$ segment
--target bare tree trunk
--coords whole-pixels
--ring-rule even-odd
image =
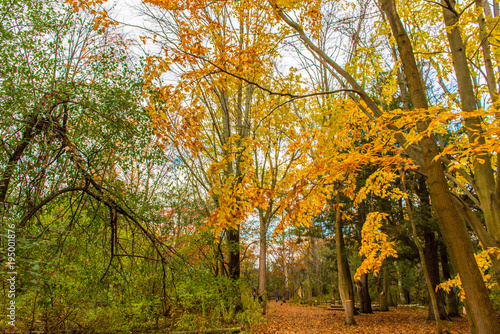
[[[267,268],[266,264],[267,260],[267,235],[268,225],[266,220],[266,216],[262,211],[264,210],[259,210],[260,230],[260,241],[259,260],[258,293],[260,302],[261,300],[262,310],[262,315],[266,314],[267,299],[266,290],[266,282]]]
[[[410,110],[410,106],[408,98],[408,91],[405,79],[402,72],[400,68],[398,66],[397,71],[397,80],[400,92],[401,102],[402,100],[404,110]],[[398,61],[397,52],[394,46],[391,49],[395,63],[396,62]]]
[[[343,236],[343,224],[341,216],[341,212],[339,207],[340,203],[340,195],[337,193],[336,197],[337,203],[335,226],[336,254],[337,258],[338,276],[338,281],[339,289],[345,313],[345,325],[355,325],[354,314],[355,309],[354,304],[354,292],[353,285],[346,254]]]
[[[323,291],[323,282],[321,260],[320,248],[316,244],[313,250],[313,257],[315,273],[314,278],[315,276],[315,291],[316,295],[315,296],[317,301],[321,303],[322,299]]]
[[[332,305],[335,305],[337,301],[335,291],[335,278],[333,273],[331,277],[332,294]]]
[[[416,196],[417,194],[420,204],[418,208],[418,214],[424,226],[424,245],[423,250],[431,284],[432,286],[432,290],[435,291],[436,286],[440,284],[438,254],[438,244],[435,235],[435,230],[430,224],[432,217],[429,193],[424,178],[420,176],[417,179]],[[438,291],[436,295],[439,314],[440,319],[446,319],[447,317],[443,299],[442,291]],[[435,316],[432,298],[430,298],[428,316],[427,320],[435,320]]]
[[[464,221],[468,223],[484,247],[494,247],[499,248],[500,244],[486,229],[483,223],[477,216],[464,202],[460,200],[456,197],[454,197],[455,202],[456,202]],[[500,260],[494,256],[490,256],[490,259],[493,265],[495,278],[496,278],[497,282],[500,282]]]
[[[438,306],[437,297],[433,286],[432,285],[432,281],[430,275],[422,246],[418,240],[416,227],[412,217],[410,219],[412,222],[413,235],[416,246],[417,245],[421,262],[425,277],[430,298],[433,311],[433,314],[439,314],[439,310]],[[436,322],[437,329],[437,333],[439,334],[443,333],[442,326],[441,317],[433,317]]]
[[[448,317],[460,317],[458,298],[457,293],[455,288],[453,288],[446,294],[448,309]],[[441,242],[439,246],[442,269],[443,275],[443,280],[446,281],[451,279],[451,269],[449,264],[447,251],[445,245]]]
[[[290,297],[289,280],[288,265],[286,261],[284,261],[284,270],[285,288],[284,297],[282,297],[286,300],[288,300]]]
[[[438,251],[438,244],[435,238],[435,232],[427,230],[424,234],[425,245],[423,250],[431,283],[432,290],[435,291],[436,287],[440,282],[439,274]],[[435,292],[439,315],[440,319],[445,320],[447,316],[442,297],[443,290],[439,290],[438,292]],[[434,308],[432,302],[429,304],[429,308],[427,320],[435,320],[435,315]]]
[[[360,303],[360,312],[363,313],[373,313],[371,305],[371,299],[369,294],[368,283],[368,274],[366,273],[361,275],[361,280],[356,282],[356,284],[358,296]]]
[[[229,248],[229,258],[228,267],[229,277],[233,280],[238,280],[240,277],[240,243],[239,226],[236,228],[229,228],[225,231],[227,231],[227,240]]]
[[[308,265],[307,272],[307,289],[306,294],[307,292],[308,305],[311,306],[312,306],[312,288],[310,270],[310,265]]]
[[[382,291],[380,294],[380,310],[381,312],[385,312],[389,311],[389,309],[387,301],[387,294],[389,293],[388,288],[388,280],[387,267],[386,269],[387,264],[385,262],[382,267]]]
[[[401,303],[401,304],[405,305],[409,304],[409,303],[406,297],[407,297],[403,287],[402,277],[401,275],[401,271],[397,262],[396,261],[395,265],[397,277],[398,285],[398,290]]]
[[[392,297],[391,288],[391,278],[390,271],[388,266],[389,264],[387,263],[386,267],[386,271],[387,279],[385,280],[387,295],[386,293],[387,303],[388,307],[394,307],[395,305],[394,301]]]

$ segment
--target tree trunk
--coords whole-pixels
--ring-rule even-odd
[[[18,162],[26,149],[36,134],[38,129],[36,129],[38,118],[38,113],[34,112],[29,116],[25,130],[24,130],[22,138],[15,149],[10,155],[9,160],[0,178],[0,210],[2,210],[5,204],[6,200],[11,179]]]
[[[229,277],[234,281],[240,279],[240,243],[239,226],[236,228],[229,228],[225,231],[227,231],[227,238],[229,249],[229,262],[228,269]]]
[[[420,176],[418,178],[418,186],[416,190],[417,195],[420,202],[418,209],[419,216],[423,225],[424,235],[424,246],[423,251],[432,289],[435,292],[436,286],[440,284],[438,254],[438,243],[435,236],[436,232],[434,226],[431,226],[432,215],[429,194],[424,178]],[[447,319],[446,311],[444,305],[443,294],[442,290],[435,293],[435,295],[440,319]],[[428,320],[436,320],[433,303],[434,302],[429,294]]]
[[[266,303],[267,299],[266,292],[266,275],[267,267],[266,269],[267,251],[267,225],[265,219],[261,211],[259,215],[260,221],[260,239],[259,262],[258,290],[259,300],[263,301],[262,302],[262,315],[266,315]]]
[[[497,320],[487,289],[482,281],[482,277],[475,260],[474,253],[466,227],[454,202],[444,175],[444,171],[440,161],[436,159],[439,154],[434,135],[422,137],[420,144],[424,160],[423,166],[428,178],[427,182],[433,206],[438,216],[439,226],[454,265],[460,275],[468,303],[471,307],[470,322],[470,327],[477,328],[479,334],[500,333],[500,325]],[[393,34],[395,36],[414,108],[428,109],[425,91],[417,67],[410,41],[398,15],[393,0],[379,0],[384,11],[390,23]],[[417,130],[422,133],[428,129],[428,123],[420,120],[417,124]]]
[[[387,304],[389,307],[393,307],[396,306],[396,305],[392,297],[391,288],[391,277],[389,268],[387,268],[387,274],[388,276],[386,281],[387,287],[387,292],[386,296],[387,300]]]
[[[485,23],[485,15],[491,15],[491,10],[489,4],[486,0],[476,0],[476,7],[479,12],[478,23],[480,32],[481,46],[483,54],[484,66],[486,70],[486,79],[488,88],[492,103],[495,103],[497,100],[498,91],[495,78],[493,62],[492,61],[490,44],[488,40],[488,28]]]
[[[312,288],[310,274],[310,268],[307,268],[307,295],[308,305],[311,306],[312,306]]]
[[[455,288],[453,288],[446,294],[448,309],[448,317],[459,317],[460,315],[459,309],[459,305],[457,293]],[[439,246],[441,262],[443,275],[443,280],[446,281],[451,279],[451,269],[449,264],[447,251],[445,245],[441,242]]]
[[[439,272],[438,253],[438,243],[435,237],[435,232],[433,231],[427,230],[424,234],[425,245],[423,250],[426,264],[429,275],[430,281],[433,291],[435,291],[436,287],[440,282]],[[436,300],[438,308],[440,319],[445,320],[447,316],[443,300],[443,291],[439,290],[438,292],[435,292],[436,296]],[[430,301],[427,320],[435,320],[434,307]]]
[[[463,111],[471,112],[477,109],[477,103],[471,80],[471,74],[469,68],[461,33],[457,25],[459,18],[455,11],[455,0],[450,0],[443,3],[443,13],[446,25],[448,29],[447,35],[453,59],[453,64],[457,79],[457,83]],[[483,213],[488,232],[492,234],[498,242],[500,239],[500,202],[498,196],[498,192],[495,188],[495,179],[489,154],[481,154],[475,157],[473,164],[474,168],[474,181],[477,188],[477,192]],[[472,117],[465,120],[465,126],[469,142],[474,143],[484,144],[485,140],[481,133],[481,120],[477,117]]]
[[[283,240],[282,238],[283,243],[282,248],[283,269],[284,273],[284,288],[285,288],[283,297],[286,301],[287,300],[291,297],[290,293],[290,289],[289,284],[290,286],[289,277],[288,256],[287,252],[285,235],[283,232],[282,236]]]
[[[234,281],[240,279],[240,244],[239,225],[235,228],[227,228],[226,231],[227,242],[229,251],[228,268],[228,276]],[[221,144],[225,146],[228,142],[231,135],[231,121],[229,99],[228,95],[224,88],[219,88],[219,94],[217,94],[221,107],[223,124],[222,129],[222,135]],[[239,170],[238,163],[235,167],[232,162],[228,162],[224,171],[224,183],[230,175],[238,174]],[[227,148],[223,148],[223,152],[225,156],[229,155],[230,153]]]
[[[354,304],[354,292],[353,285],[346,254],[343,236],[343,223],[341,217],[341,212],[339,207],[340,201],[340,196],[337,192],[336,198],[337,202],[335,225],[336,255],[337,257],[338,277],[338,281],[339,289],[345,313],[345,325],[355,325],[354,314],[355,309]]]
[[[411,225],[412,229],[412,233],[414,242],[418,250],[419,257],[421,261],[427,287],[427,288],[431,302],[432,312],[433,310],[433,315],[440,314],[438,306],[437,296],[433,286],[432,281],[431,275],[429,269],[429,264],[427,264],[426,257],[424,250],[418,238],[417,230],[414,218],[412,204],[409,199],[405,199],[406,207]],[[437,332],[439,334],[443,333],[442,326],[441,318],[439,316],[434,318],[436,322]],[[402,184],[404,192],[407,192],[404,181]]]
[[[314,233],[311,233],[310,242],[310,258],[309,267],[310,271],[309,280],[311,287],[311,302],[316,299],[314,298],[318,296],[317,292],[318,288],[317,283],[317,265],[318,261],[317,256],[317,248],[316,239],[312,234]]]
[[[500,248],[500,244],[485,228],[483,223],[471,209],[464,202],[460,200],[456,197],[454,197],[455,202],[461,213],[464,221],[468,223],[482,244],[484,248],[493,247]],[[494,256],[490,256],[490,259],[493,265],[494,270],[494,274],[497,282],[500,282],[500,260]]]
[[[290,298],[289,280],[288,267],[288,266],[285,260],[284,267],[284,274],[285,286],[284,299],[287,300]]]
[[[387,301],[387,294],[389,293],[388,288],[388,284],[387,271],[386,267],[387,265],[385,262],[382,267],[382,291],[380,294],[380,310],[381,312],[385,312],[389,311],[389,309]]]
[[[360,312],[363,313],[373,313],[371,305],[371,299],[369,294],[368,283],[368,274],[366,273],[361,275],[361,280],[357,282],[356,283],[357,290],[358,296],[360,303]]]
[[[335,291],[335,278],[333,273],[331,277],[332,294],[332,305],[335,305],[337,301]]]
[[[398,290],[401,303],[401,304],[405,305],[409,304],[409,301],[407,300],[407,296],[405,292],[405,290],[403,286],[401,271],[397,262],[396,261],[395,265],[397,277],[398,285]]]

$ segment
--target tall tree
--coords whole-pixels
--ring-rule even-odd
[[[191,174],[201,198],[206,199],[208,222],[215,235],[223,235],[228,248],[227,273],[236,281],[240,275],[240,224],[257,208],[261,225],[261,250],[265,253],[267,227],[276,211],[274,200],[279,194],[277,182],[287,167],[280,157],[284,136],[295,137],[295,129],[291,127],[286,129],[283,120],[284,115],[290,115],[289,108],[283,102],[285,94],[280,92],[285,87],[276,86],[272,78],[274,60],[276,56],[275,44],[283,35],[272,32],[272,26],[275,19],[268,7],[256,1],[211,3],[207,6],[197,3],[149,1],[156,7],[151,7],[150,15],[158,24],[161,29],[153,39],[162,39],[164,54],[152,59],[146,68],[147,80],[151,89],[149,108],[155,120],[158,136],[174,143],[181,158]],[[174,72],[178,70],[183,72],[175,85],[163,84],[161,75]],[[264,283],[263,279],[258,293],[263,293]],[[263,253],[261,261],[266,261]],[[265,264],[260,265],[265,272]]]
[[[407,144],[405,138],[398,134],[394,135],[402,147],[406,147],[406,152],[416,163],[422,167],[426,174],[433,205],[440,220],[440,228],[457,270],[464,279],[464,289],[467,285],[469,299],[468,303],[475,305],[471,320],[471,326],[474,330],[479,327],[479,332],[497,331],[498,325],[494,320],[491,304],[487,302],[487,307],[480,308],[481,300],[490,301],[475,262],[472,248],[463,219],[462,209],[456,206],[454,198],[449,189],[441,163],[437,160],[441,156],[434,136],[425,134],[429,126],[428,120],[424,118],[416,123],[416,128],[423,134],[419,138],[418,147]],[[428,104],[419,69],[415,61],[411,43],[396,11],[394,1],[380,1],[381,6],[391,26],[392,34],[396,39],[399,55],[402,62],[413,109],[428,110]],[[281,19],[298,33],[300,37],[309,49],[326,63],[334,71],[344,78],[347,82],[360,96],[367,106],[368,117],[376,118],[384,114],[377,105],[366,93],[353,77],[328,56],[325,52],[316,46],[306,33],[304,28],[291,19],[284,11],[279,3],[271,2]],[[318,16],[318,11],[312,13],[310,5],[305,12],[309,18]],[[465,257],[468,261],[462,261]]]
[[[460,218],[460,211],[456,206],[452,195],[449,190],[442,166],[436,159],[440,155],[434,136],[425,136],[420,141],[420,146],[422,150],[424,159],[424,167],[427,173],[427,181],[433,205],[438,216],[441,230],[455,267],[461,276],[466,292],[470,312],[471,329],[480,333],[488,333],[500,330],[500,326],[494,317],[494,311],[485,286],[482,282],[482,277],[476,265],[473,251],[464,222]],[[424,88],[416,64],[411,44],[397,12],[394,1],[384,0],[380,2],[389,21],[398,46],[398,50],[401,58],[413,105],[415,108],[428,109],[428,104]],[[423,132],[428,128],[428,120],[417,122],[418,131]]]

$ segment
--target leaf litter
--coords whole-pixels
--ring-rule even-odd
[[[348,326],[344,325],[344,312],[340,310],[327,310],[327,305],[314,307],[314,306],[295,305],[289,303],[269,302],[266,321],[253,328],[252,334],[301,334],[340,333],[344,334],[359,333],[396,333],[427,334],[436,333],[435,322],[427,320],[427,309],[420,307],[399,306],[391,308],[389,312],[380,312],[376,311],[372,314],[360,314],[355,316],[356,326]],[[465,317],[442,321],[444,333],[457,334],[464,334],[469,333],[468,325]]]

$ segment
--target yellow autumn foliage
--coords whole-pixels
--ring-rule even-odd
[[[393,241],[389,241],[389,236],[381,231],[382,221],[388,217],[387,213],[373,212],[368,214],[362,229],[362,243],[359,254],[365,258],[360,267],[356,271],[354,278],[357,282],[361,279],[361,275],[370,272],[377,276],[381,269],[384,260],[389,257],[398,257],[395,247],[395,243]]]

